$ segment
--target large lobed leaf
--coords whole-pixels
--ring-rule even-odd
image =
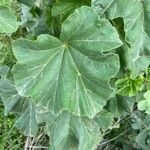
[[[136,77],[149,66],[150,62],[150,29],[149,25],[150,19],[150,4],[149,0],[92,0],[92,6],[95,10],[102,18],[104,17],[108,19],[112,20],[119,17],[122,17],[124,21],[125,39],[124,45],[125,51],[124,57],[125,57],[127,64],[127,68],[131,70],[131,77],[134,78]]]
[[[6,78],[7,73],[8,71],[8,67],[4,66],[0,68],[0,96],[4,104],[5,108],[5,115],[6,115],[11,112],[12,113],[16,113],[18,117],[17,117],[15,125],[17,128],[23,131],[24,135],[32,137],[33,136],[35,137],[38,131],[38,124],[45,122],[47,128],[46,133],[49,135],[50,139],[50,148],[53,149],[66,149],[70,150],[70,148],[79,149],[88,149],[94,150],[97,146],[102,138],[101,134],[99,130],[101,127],[93,120],[89,119],[85,117],[78,117],[72,114],[67,111],[64,111],[57,115],[57,116],[52,114],[51,112],[45,111],[38,111],[29,98],[21,97],[16,90],[15,86],[12,82],[7,79]],[[100,125],[100,120],[107,123],[103,124],[103,128],[107,128],[108,124],[105,120],[106,119],[101,118],[99,119],[97,115],[98,124],[99,123]]]
[[[105,129],[107,129],[110,125],[113,119],[111,114],[107,112],[107,114],[108,115],[103,116],[103,113],[98,116],[94,119],[92,120],[88,118],[84,117],[79,117],[72,114],[67,111],[62,112],[56,116],[54,115],[50,112],[38,111],[34,105],[32,103],[30,99],[21,97],[16,90],[14,84],[12,83],[4,77],[4,71],[6,75],[7,71],[8,73],[8,68],[5,66],[0,68],[1,72],[3,69],[3,73],[0,72],[0,76],[2,77],[0,81],[0,95],[4,104],[5,108],[5,112],[6,116],[9,112],[16,112],[20,114],[16,120],[15,126],[19,129],[23,131],[24,135],[32,137],[32,136],[36,136],[36,135],[38,131],[38,124],[40,124],[44,122],[46,123],[46,132],[49,136],[50,140],[50,149],[63,149],[69,150],[72,149],[79,149],[77,150],[87,149],[94,150],[102,139],[102,136],[100,131],[99,130],[100,128]],[[101,112],[106,112],[106,111],[107,110],[103,111]],[[109,118],[110,120],[107,119]]]
[[[93,118],[105,105],[110,96],[113,91],[110,86],[109,83],[110,78],[114,76],[119,71],[119,60],[117,55],[111,54],[104,55],[102,53],[118,47],[122,44],[114,27],[105,19],[99,19],[95,12],[89,7],[84,6],[78,9],[63,23],[60,38],[60,40],[54,37],[47,35],[42,35],[38,37],[36,41],[32,41],[25,39],[18,39],[13,45],[13,51],[17,61],[13,72],[15,81],[19,94],[23,96],[31,97],[38,108],[49,110],[54,113],[58,113],[61,109],[66,109],[77,115],[87,116]]]

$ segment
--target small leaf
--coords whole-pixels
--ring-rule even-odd
[[[18,0],[19,2],[32,7],[33,5],[34,7],[34,3],[35,4],[37,0]]]
[[[143,90],[144,84],[144,77],[142,76],[138,77],[134,79],[131,79],[130,76],[125,75],[125,76],[121,78],[116,81],[116,85],[118,89],[117,92],[119,95],[132,97],[133,96],[134,96],[139,93],[139,92]]]
[[[0,67],[0,79],[3,79],[1,78],[5,79],[6,78],[9,71],[9,67],[8,67],[5,65],[1,66]]]
[[[23,131],[24,135],[29,136],[29,137],[36,136],[36,135],[38,131],[38,126],[36,116],[36,111],[35,107],[29,100],[29,99],[25,101],[23,105],[21,114],[18,118],[15,123],[15,126],[19,129]]]
[[[98,113],[94,119],[99,125],[102,130],[108,130],[111,126],[114,119],[114,117],[112,113],[107,111],[108,110],[103,109],[100,113]]]
[[[58,3],[54,4],[53,8],[52,9],[52,16],[57,16],[63,14],[65,14],[69,12],[73,12],[76,8],[80,6],[80,2],[72,0],[73,1],[70,1],[66,0],[68,1],[59,1]]]
[[[3,6],[0,6],[0,33],[12,33],[16,31],[18,26],[17,24],[17,20],[15,15],[12,13],[11,12],[9,9]]]
[[[150,91],[147,91],[144,95],[145,100],[143,100],[139,101],[138,105],[138,109],[142,111],[146,111],[147,114],[150,114]]]
[[[35,107],[30,101],[28,98],[21,97],[18,93],[16,89],[14,84],[10,81],[5,78],[1,78],[0,81],[0,96],[3,103],[5,107],[5,112],[4,110],[5,115],[8,115],[8,113],[15,113],[20,114],[17,120],[16,121],[15,126],[19,129],[23,131],[24,135],[29,136],[35,136],[38,130],[38,126],[36,118],[36,114]]]
[[[22,108],[19,108],[19,103],[21,103],[23,99],[22,98],[18,93],[16,90],[14,85],[8,80],[0,80],[0,95],[2,100],[5,107],[5,115],[8,115],[9,112],[17,112],[18,108],[19,110]]]
[[[115,95],[117,96],[111,98],[108,102],[107,105],[107,109],[112,113],[114,117],[119,117],[128,113],[128,112],[133,110],[134,103],[136,102],[136,98],[134,97],[129,98],[131,97],[124,97],[119,95]]]
[[[140,147],[141,148],[144,150],[149,150],[150,144],[150,143],[147,142],[149,138],[149,135],[150,131],[146,128],[142,130],[138,135],[135,140],[136,140],[136,142]]]
[[[2,49],[4,45],[0,42],[0,51]]]
[[[57,1],[57,2],[53,4],[52,11],[52,16],[56,16],[61,15],[61,19],[62,21],[66,19],[70,14],[74,12],[74,10],[84,5],[88,5],[89,7],[90,3],[90,0],[77,0],[79,1],[75,0],[61,0]]]

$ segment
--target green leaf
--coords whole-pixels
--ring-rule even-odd
[[[21,114],[18,118],[15,123],[15,125],[18,129],[22,130],[24,135],[29,136],[29,137],[36,136],[38,131],[38,125],[36,117],[36,109],[34,105],[29,101],[29,99],[26,100],[26,102],[25,100],[23,105]]]
[[[16,16],[12,13],[11,12],[9,9],[3,6],[0,6],[0,33],[12,33],[16,31],[18,26],[17,24],[17,20]]]
[[[114,117],[112,113],[107,111],[108,110],[103,109],[100,113],[98,113],[94,119],[99,125],[102,130],[109,130],[107,129],[111,128],[112,123],[114,119]]]
[[[17,120],[16,121],[15,126],[19,129],[23,131],[24,135],[29,136],[34,136],[37,134],[38,128],[36,117],[35,107],[28,98],[21,97],[18,93],[16,89],[14,84],[10,81],[5,78],[1,78],[0,81],[0,96],[5,108],[4,114],[7,115],[11,112],[12,113],[16,113],[20,114]],[[6,67],[4,68],[3,66],[3,71],[6,72]],[[0,70],[1,72],[1,68]]]
[[[17,112],[18,108],[20,111],[21,107],[20,109],[19,106],[22,100],[22,98],[18,93],[15,88],[15,87],[10,81],[5,79],[6,80],[0,80],[0,95],[2,100],[5,107],[5,115],[8,115],[9,112]]]
[[[2,45],[4,44],[0,42],[0,51],[2,49],[4,45]]]
[[[60,36],[60,40],[54,37],[47,35],[42,35],[38,37],[36,41],[32,41],[25,39],[20,39],[13,43],[13,51],[17,61],[17,65],[15,65],[13,73],[14,75],[16,85],[20,95],[24,96],[31,97],[38,108],[49,110],[56,113],[63,109],[66,109],[77,115],[87,116],[93,118],[106,104],[106,103],[113,91],[109,84],[109,80],[119,71],[119,63],[118,56],[114,54],[109,54],[105,55],[101,53],[118,47],[122,44],[116,31],[107,20],[103,19],[99,20],[95,12],[89,7],[81,7],[74,12],[62,25],[62,31]]]
[[[74,10],[80,6],[80,2],[72,0],[71,1],[65,0],[67,1],[60,1],[55,4],[54,5],[52,9],[52,16],[57,16],[62,14],[66,14],[66,13],[74,11]]]
[[[52,8],[52,16],[56,16],[60,15],[65,16],[69,16],[74,10],[83,5],[90,5],[90,1],[88,0],[77,0],[79,1],[73,0],[59,0],[58,2],[54,3],[53,7]]]
[[[149,9],[150,11],[150,5],[149,0],[140,1],[140,0],[111,0],[93,0],[92,2],[92,6],[96,11],[102,18],[105,17],[110,20],[112,20],[116,18],[121,17],[123,18],[124,22],[125,39],[124,44],[125,52],[124,56],[126,60],[127,64],[127,68],[131,70],[131,77],[134,78],[136,77],[150,65],[150,59],[149,55],[150,49],[150,33],[149,26],[150,18],[150,14]]]
[[[144,150],[149,150],[150,144],[150,143],[148,143],[150,131],[146,128],[144,129],[140,132],[136,138],[136,142],[140,147],[141,148]]]
[[[23,99],[18,93],[13,83],[7,79],[7,75],[9,71],[9,67],[5,66],[0,66],[0,96],[5,107],[4,114],[7,115],[8,115],[9,112],[17,112],[21,110]]]
[[[145,100],[143,100],[139,101],[138,105],[138,109],[142,111],[146,111],[147,114],[150,114],[150,91],[147,91],[144,95]]]
[[[85,118],[78,117],[73,115],[66,111],[65,111],[61,113],[61,114],[54,118],[51,118],[51,120],[48,120],[48,125],[47,123],[48,130],[49,131],[47,131],[50,138],[50,149],[53,150],[57,150],[55,149],[62,150],[71,150],[69,149],[76,150],[87,150],[85,149],[91,150],[95,150],[101,139],[101,134],[99,130],[99,125],[95,122],[94,121],[84,117]]]
[[[119,95],[115,95],[117,96],[113,97],[108,101],[107,106],[108,110],[112,113],[114,117],[119,117],[128,113],[129,111],[130,113],[133,109],[134,103],[136,102],[136,98],[134,97],[129,98],[131,97],[124,97]]]
[[[144,77],[142,76],[138,77],[134,79],[130,78],[130,76],[126,75],[125,76],[121,78],[116,81],[116,85],[118,89],[117,92],[117,94],[124,96],[128,96],[130,97],[134,96],[139,93],[139,92],[143,90],[144,86]]]
[[[3,79],[1,78],[5,79],[6,78],[9,71],[9,67],[8,67],[5,65],[1,66],[0,67],[0,78]]]
[[[19,2],[29,6],[33,6],[36,2],[38,0],[18,0]]]

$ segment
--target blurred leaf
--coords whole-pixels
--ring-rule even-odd
[[[12,13],[11,12],[9,9],[3,6],[0,6],[0,33],[12,33],[16,31],[18,27],[17,23],[17,19],[15,15]]]
[[[37,0],[18,0],[18,2],[22,3],[29,6],[33,6]]]
[[[1,66],[0,67],[0,79],[5,79],[6,78],[9,71],[9,67],[8,67],[5,65]]]
[[[111,128],[112,123],[114,119],[114,118],[113,114],[104,109],[99,113],[98,113],[94,119],[99,125],[102,131],[103,130],[109,130],[107,129]]]
[[[19,129],[23,130],[24,134],[28,136],[35,136],[38,130],[38,127],[37,122],[35,116],[35,108],[32,104],[28,98],[21,97],[18,93],[16,89],[14,84],[10,81],[4,77],[0,79],[0,96],[5,107],[5,111],[4,112],[6,116],[7,114],[11,112],[20,114],[15,124],[15,126]],[[1,76],[6,76],[6,74],[8,71],[8,67],[1,67],[0,70],[0,74],[2,70],[2,72]]]
[[[144,111],[148,114],[150,114],[150,90],[148,91],[144,94],[144,96],[145,100],[142,100],[138,102],[138,109],[142,111]]]
[[[38,132],[38,126],[36,116],[36,111],[35,106],[31,103],[29,99],[25,100],[27,101],[24,101],[22,108],[22,111],[20,115],[16,121],[15,124],[15,126],[19,129],[23,131],[24,135],[29,136],[29,137],[36,136]]]
[[[0,42],[0,51],[2,49],[4,45]]]
[[[80,1],[72,0],[61,0],[59,1],[53,5],[52,12],[52,16],[57,16],[63,14],[63,15],[69,13],[67,14],[71,14],[74,10],[82,5]]]
[[[136,140],[136,141],[140,148],[142,148],[142,150],[149,150],[150,148],[150,140],[149,142],[150,138],[150,129],[149,131],[146,127],[146,129],[143,129],[138,135],[135,140]]]
[[[116,95],[116,96],[110,99],[107,104],[107,108],[115,117],[119,117],[128,113],[132,111],[133,109],[134,103],[136,102],[136,98],[135,97],[129,98],[131,97],[125,97],[118,95]]]

